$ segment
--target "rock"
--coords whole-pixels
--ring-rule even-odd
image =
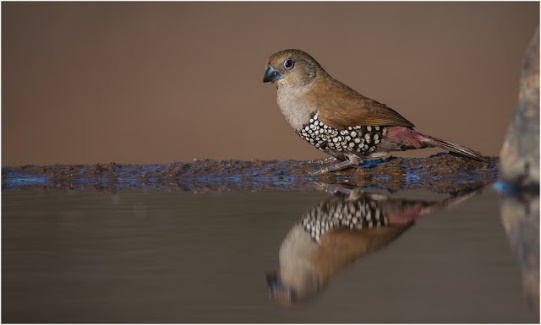
[[[506,181],[516,183],[521,186],[528,187],[538,187],[540,175],[539,168],[539,79],[539,26],[528,48],[525,59],[523,63],[523,69],[520,82],[519,99],[515,112],[508,129],[501,152],[501,177]]]
[[[401,158],[393,157],[364,161],[361,167],[342,171],[336,174],[326,174],[316,178],[310,175],[321,168],[320,164],[307,161],[285,160],[252,160],[248,161],[232,160],[214,160],[208,159],[187,163],[177,162],[165,164],[141,165],[106,163],[90,165],[57,165],[37,166],[29,165],[16,167],[2,166],[2,190],[14,189],[55,190],[74,189],[108,191],[149,188],[164,189],[172,191],[191,191],[204,189],[221,190],[310,190],[317,183],[331,184],[344,182],[362,187],[373,187],[386,188],[393,191],[419,189],[441,192],[455,192],[490,184],[498,179],[497,157],[490,157],[488,162],[481,162],[450,153],[440,153],[426,158]]]

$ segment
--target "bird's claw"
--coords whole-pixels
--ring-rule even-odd
[[[318,159],[312,160],[308,160],[307,163],[311,163],[324,164],[336,161],[338,159],[332,156],[329,156],[329,157]]]
[[[329,172],[328,168],[323,168],[315,172],[310,172],[309,175],[314,176],[318,176],[325,173]]]
[[[310,173],[310,175],[315,176],[316,176],[329,172],[333,172],[342,170],[356,165],[356,164],[348,160],[335,164],[330,166],[328,166],[323,168],[315,172]]]

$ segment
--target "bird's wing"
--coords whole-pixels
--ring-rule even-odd
[[[336,129],[343,129],[349,126],[401,126],[411,128],[415,126],[398,113],[384,104],[363,96],[350,88],[340,83],[335,83],[326,87],[325,92],[320,92],[321,96],[314,98],[318,107],[318,119],[324,123]]]

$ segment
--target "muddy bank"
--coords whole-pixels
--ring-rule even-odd
[[[155,189],[175,191],[294,190],[318,189],[318,183],[329,184],[345,183],[362,187],[379,187],[391,190],[424,189],[439,192],[451,192],[484,185],[494,182],[498,175],[498,158],[492,157],[490,163],[480,162],[452,154],[442,153],[425,158],[402,158],[392,157],[364,162],[359,168],[346,170],[338,173],[315,176],[309,174],[320,169],[322,165],[306,161],[290,160],[252,160],[248,161],[234,160],[199,160],[187,163],[179,162],[166,164],[142,165],[107,163],[88,165],[63,165],[59,164],[43,166],[30,165],[11,167],[2,167],[2,190],[26,189],[43,190],[86,190],[113,191],[125,189]]]

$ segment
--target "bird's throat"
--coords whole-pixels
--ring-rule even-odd
[[[297,131],[301,129],[309,120],[311,115],[313,115],[317,110],[317,106],[309,101],[306,94],[309,89],[301,87],[302,88],[279,87],[277,91],[277,102],[280,110],[290,125]]]

